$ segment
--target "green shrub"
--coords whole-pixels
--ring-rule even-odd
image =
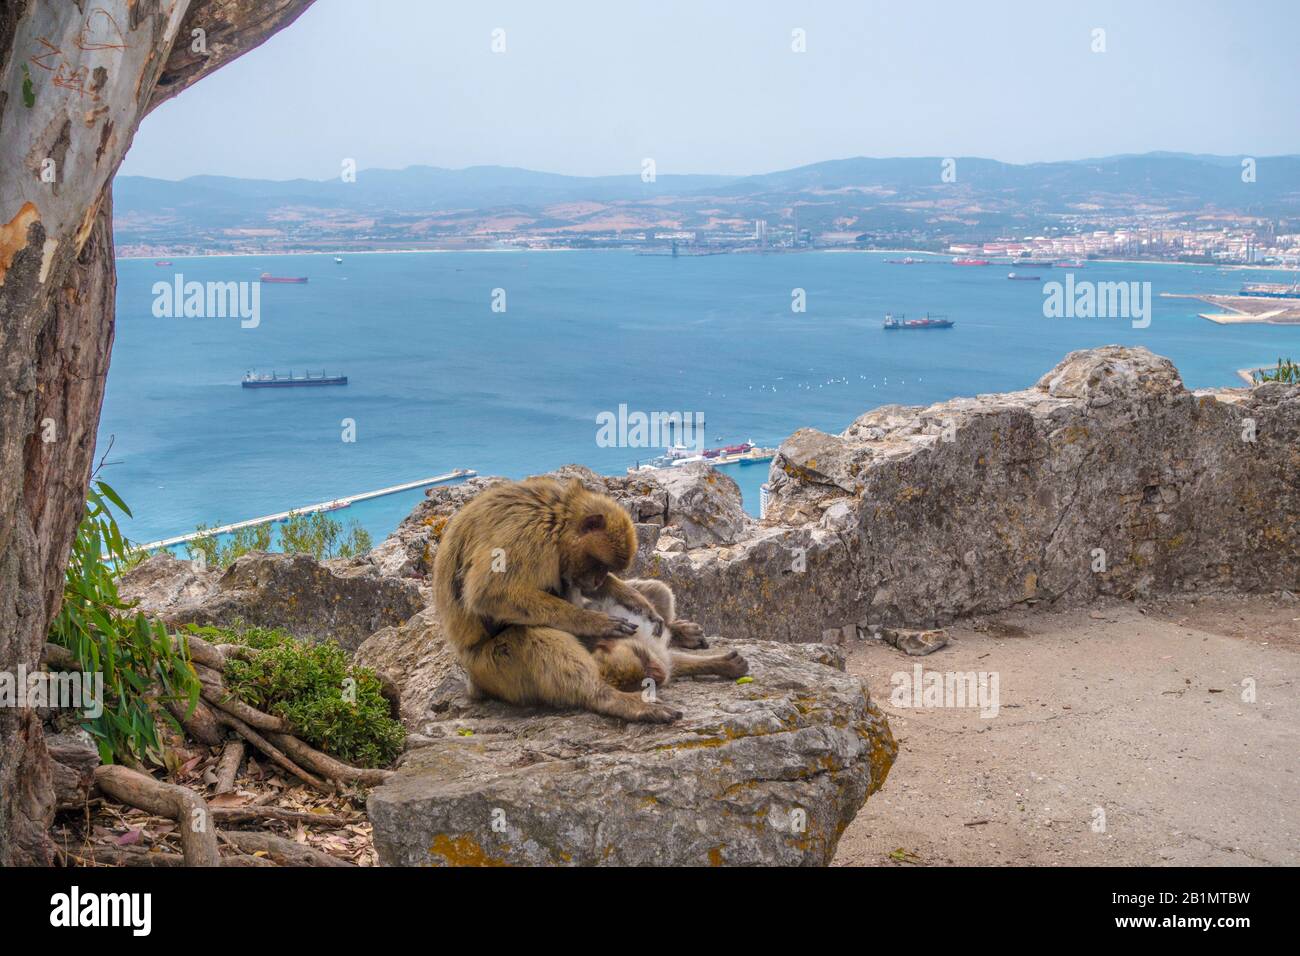
[[[336,557],[351,557],[369,550],[372,544],[370,536],[355,519],[351,520],[346,528],[323,511],[309,514],[292,514],[280,525],[280,536],[281,546],[285,552],[310,554],[318,560]]]
[[[1257,369],[1252,374],[1252,378],[1255,384],[1266,382],[1281,382],[1289,384],[1300,384],[1300,366],[1290,360],[1279,357],[1277,367],[1273,369]]]
[[[82,724],[96,740],[104,763],[142,761],[161,763],[163,750],[157,723],[158,716],[178,727],[171,715],[155,706],[162,700],[186,701],[192,709],[201,689],[184,650],[178,650],[163,624],[149,621],[118,595],[117,576],[141,557],[140,551],[132,549],[119,530],[111,506],[130,517],[131,512],[107,483],[95,480],[87,493],[86,512],[78,528],[66,571],[63,600],[58,616],[51,623],[48,640],[72,653],[83,673],[103,673],[105,697],[103,714]]]
[[[281,550],[287,553],[306,553],[318,560],[337,557],[354,557],[372,548],[372,537],[354,518],[345,526],[322,511],[308,514],[292,513],[279,525],[279,541]],[[271,522],[239,528],[230,533],[224,544],[206,525],[199,525],[196,530],[200,534],[185,545],[191,561],[200,553],[208,567],[226,568],[240,556],[251,552],[270,550],[276,529]]]
[[[401,751],[405,733],[401,725],[390,717],[388,700],[382,695],[380,682],[371,670],[351,665],[347,654],[334,642],[305,643],[278,629],[202,627],[189,624],[188,631],[215,643],[241,644],[259,651],[248,660],[229,659],[224,667],[226,688],[246,704],[288,720],[300,739],[347,762],[364,767],[379,767],[389,765]]]

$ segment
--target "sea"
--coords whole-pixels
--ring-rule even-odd
[[[1197,316],[1218,309],[1192,298],[1160,298],[1161,293],[1232,293],[1247,281],[1293,281],[1294,274],[1193,265],[1090,261],[1076,269],[1012,267],[1041,281],[1007,281],[1008,266],[960,267],[943,255],[911,266],[889,263],[901,254],[815,251],[671,258],[620,251],[481,251],[311,255],[220,256],[118,261],[117,329],[98,441],[99,473],[133,509],[123,531],[139,544],[465,469],[517,478],[578,462],[604,474],[619,474],[663,451],[602,440],[601,416],[658,412],[702,413],[708,447],[744,442],[774,447],[801,426],[838,433],[866,410],[885,404],[924,405],[954,397],[1027,388],[1072,350],[1111,344],[1140,345],[1175,361],[1188,388],[1241,385],[1236,370],[1300,356],[1300,327],[1217,324]],[[1150,324],[1139,329],[1127,318],[1047,318],[1045,285],[1069,272],[1079,281],[1152,283]],[[307,284],[261,284],[256,326],[237,317],[168,317],[156,284],[254,282],[263,274],[308,277]],[[425,494],[416,489],[361,502],[332,513],[345,523],[355,520],[379,542]],[[346,374],[345,386],[272,389],[241,388],[245,371]],[[746,508],[756,514],[767,463],[723,467],[742,487]],[[884,314],[944,314],[955,323],[951,329],[885,331]]]

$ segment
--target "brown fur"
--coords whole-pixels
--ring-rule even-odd
[[[735,678],[748,673],[748,664],[736,651],[708,654],[692,654],[671,649],[687,640],[690,646],[705,646],[700,626],[677,618],[673,592],[664,582],[651,579],[618,579],[611,574],[605,587],[597,592],[585,593],[574,587],[568,597],[579,606],[606,612],[637,624],[637,632],[627,638],[597,641],[592,651],[603,678],[615,687],[634,690],[649,677],[657,688],[665,687],[673,677],[714,675]]]
[[[444,531],[434,563],[435,598],[447,638],[477,690],[507,702],[581,708],[627,720],[665,722],[681,717],[678,711],[607,684],[592,652],[580,640],[614,642],[635,632],[636,626],[602,612],[578,607],[562,598],[571,586],[598,593],[632,593],[611,574],[628,568],[636,552],[636,536],[630,518],[613,499],[587,491],[576,479],[566,484],[545,477],[496,486],[484,491],[453,516]]]

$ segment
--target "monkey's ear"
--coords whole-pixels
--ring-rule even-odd
[[[588,515],[581,520],[579,527],[579,535],[583,535],[594,532],[603,531],[606,527],[606,523],[604,515],[599,513],[594,513]]]

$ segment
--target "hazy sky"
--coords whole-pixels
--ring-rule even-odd
[[[1163,150],[1263,156],[1300,152],[1300,0],[1199,2],[1195,0],[914,2],[658,0],[653,1],[318,0],[293,26],[203,81],[144,120],[122,172],[174,179],[201,173],[267,178],[336,177],[345,156],[365,167],[507,165],[579,175],[639,173],[642,158],[654,157],[658,173],[756,173],[849,156],[981,156],[1020,162]],[[806,31],[806,53],[792,52],[792,30]],[[493,53],[493,30],[504,30],[505,53]],[[1105,29],[1105,52],[1093,52],[1095,28]]]

